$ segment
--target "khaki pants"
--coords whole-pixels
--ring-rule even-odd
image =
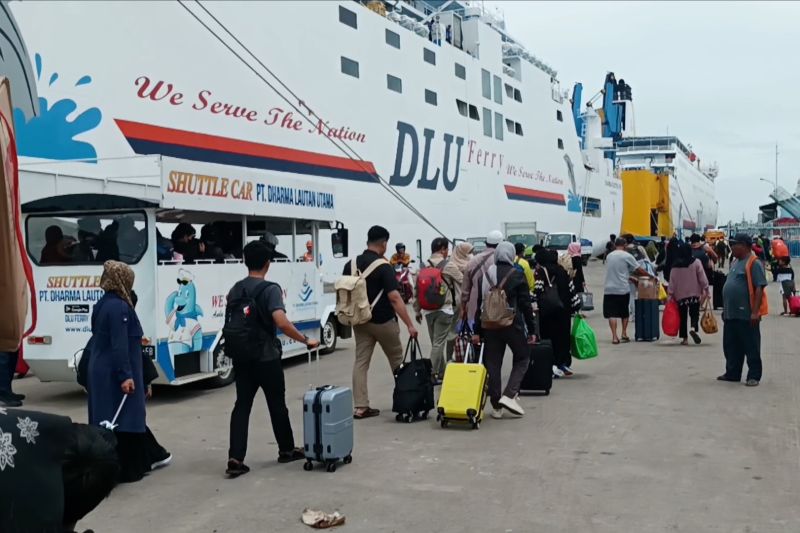
[[[353,327],[356,344],[355,360],[353,370],[353,391],[355,408],[365,408],[369,407],[367,380],[368,371],[376,343],[380,346],[386,355],[392,371],[402,363],[404,354],[402,344],[400,340],[400,331],[399,324],[395,319],[382,324],[369,323]]]
[[[426,315],[425,317],[432,345],[430,357],[433,370],[440,380],[443,377],[447,360],[445,352],[450,331],[454,330],[453,321],[453,316],[442,311],[435,311]],[[451,356],[450,351],[447,356]]]

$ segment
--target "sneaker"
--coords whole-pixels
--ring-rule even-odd
[[[492,419],[502,419],[503,417],[503,409],[501,408],[492,408],[490,415]]]
[[[564,375],[568,377],[573,375],[574,373],[570,367],[566,365],[562,365],[558,367],[563,373]]]
[[[759,381],[754,379],[748,379],[747,381],[746,379],[745,385],[749,387],[754,387],[759,385]]]
[[[560,378],[565,376],[565,373],[558,367],[554,365],[553,364],[552,370],[553,376],[556,378]]]
[[[227,468],[225,472],[230,478],[235,478],[247,473],[250,471],[250,468],[242,462],[237,461],[233,459],[229,459],[227,464]]]
[[[498,403],[504,408],[506,409],[511,413],[520,416],[524,415],[524,410],[521,406],[516,399],[507,397],[508,396],[502,396]]]
[[[717,377],[716,379],[720,381],[733,382],[738,382],[741,380],[738,378],[733,378],[726,376],[728,375],[723,374],[723,375]]]
[[[280,452],[278,460],[279,463],[287,463],[306,458],[303,448],[295,448],[289,452]]]
[[[165,458],[152,463],[151,468],[151,470],[156,470],[167,466],[171,463],[172,457],[172,455],[167,452],[167,456]]]
[[[0,396],[0,406],[5,407],[20,407],[23,405],[21,400],[9,395]]]

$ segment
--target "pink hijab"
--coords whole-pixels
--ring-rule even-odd
[[[580,257],[581,255],[581,244],[577,242],[573,242],[568,245],[567,251],[571,258],[572,257]]]

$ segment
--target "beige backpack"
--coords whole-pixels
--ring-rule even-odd
[[[375,260],[362,273],[357,270],[356,258],[351,261],[351,275],[344,275],[335,282],[336,300],[336,317],[340,324],[347,326],[354,326],[368,323],[372,317],[372,311],[378,300],[383,296],[384,290],[380,291],[374,301],[370,302],[368,297],[366,279],[375,269],[389,262],[384,259]]]
[[[567,273],[570,279],[574,278],[576,272],[573,266],[572,259],[568,252],[564,254],[560,254],[558,258],[558,263]]]
[[[490,330],[500,329],[508,327],[512,325],[516,316],[516,312],[514,308],[509,306],[507,295],[504,289],[506,283],[516,269],[512,267],[498,285],[491,284],[486,297],[483,302],[480,320],[482,328]],[[488,275],[486,279],[488,282]]]

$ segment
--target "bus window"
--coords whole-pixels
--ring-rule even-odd
[[[241,222],[219,220],[205,221],[201,219],[208,219],[208,215],[204,217],[183,217],[180,222],[169,222],[165,219],[158,218],[157,227],[157,249],[158,261],[180,261],[187,264],[198,262],[209,262],[222,263],[227,260],[242,259],[242,251]]]
[[[247,219],[247,236],[246,241],[249,242],[263,237],[268,233],[272,234],[277,240],[276,253],[274,258],[274,262],[291,262],[294,255],[292,237],[293,233],[292,228],[292,220],[284,219]]]
[[[93,264],[101,264],[107,260],[116,260],[131,264],[137,264],[147,249],[147,227],[145,214],[139,211],[129,213],[65,215],[32,215],[28,217],[26,228],[26,243],[29,255],[36,265]]]

